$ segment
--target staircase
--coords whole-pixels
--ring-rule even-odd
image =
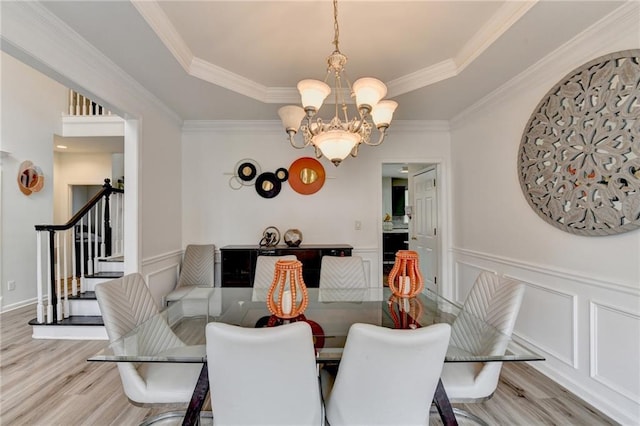
[[[68,296],[68,316],[59,321],[48,323],[39,323],[36,318],[28,322],[32,327],[32,337],[36,339],[61,339],[84,340],[108,340],[108,338],[95,294],[95,286],[100,283],[115,279],[123,276],[124,260],[122,256],[114,256],[106,258],[97,258],[97,272],[84,277],[85,283],[85,292]]]
[[[32,337],[38,339],[72,339],[83,340],[87,339],[106,340],[107,336],[95,294],[96,284],[124,276],[124,259],[122,255],[123,243],[124,189],[110,187],[110,179],[105,179],[103,189],[97,194],[64,225],[36,225],[37,245],[37,298],[36,317],[29,322],[33,331]]]

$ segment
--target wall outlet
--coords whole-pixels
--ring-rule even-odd
[[[14,280],[9,280],[7,284],[8,290],[11,291],[15,290],[16,286],[16,284]]]

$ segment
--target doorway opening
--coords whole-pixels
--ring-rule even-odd
[[[438,165],[427,163],[410,163],[382,163],[382,211],[383,215],[382,244],[382,281],[384,286],[388,285],[388,275],[395,261],[395,253],[399,250],[413,250],[418,252],[420,268],[425,283],[425,287],[437,292],[440,263],[440,246],[438,228],[438,205],[436,173]]]

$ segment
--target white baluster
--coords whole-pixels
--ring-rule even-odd
[[[85,274],[86,262],[84,250],[84,227],[83,225],[84,221],[84,217],[82,217],[79,222],[80,226],[80,236],[79,234],[80,242],[80,292],[85,294],[86,290]]]
[[[99,213],[100,209],[96,206],[94,206],[95,221],[94,230],[94,252],[93,263],[94,261],[93,268],[94,274],[98,273],[98,259],[100,255],[99,252],[99,240],[100,236],[99,231]]]
[[[78,282],[78,278],[76,262],[76,246],[77,236],[75,230],[75,225],[71,230],[71,258],[72,268],[71,272],[72,292],[72,296],[77,296],[79,284]]]
[[[93,275],[93,270],[92,241],[93,231],[92,233],[91,213],[91,209],[87,214],[88,229],[87,232],[87,275]]]
[[[115,253],[121,254],[122,252],[121,236],[122,224],[121,203],[122,199],[121,195],[121,193],[114,194],[114,203],[115,217],[113,229],[114,242],[115,248]]]
[[[55,252],[56,250],[56,264],[55,268],[56,272],[56,293],[57,305],[56,303],[57,311],[57,320],[59,321],[63,319],[62,303],[61,276],[60,248],[61,250],[59,234],[61,233],[57,232],[56,235]]]
[[[50,244],[47,244],[47,270],[46,274],[47,280],[46,278],[47,284],[47,314],[46,323],[53,323],[53,309],[51,288],[52,284],[51,279],[51,258],[53,254],[50,251]],[[49,237],[51,232],[49,231]]]
[[[37,323],[44,323],[43,289],[42,288],[43,283],[42,276],[42,246],[41,235],[42,231],[37,231],[36,235],[37,241],[37,306]]]
[[[102,212],[101,229],[101,233],[102,239],[101,237],[100,252],[100,256],[104,258],[106,255],[105,226],[106,204],[106,202],[104,196],[101,200]]]
[[[124,209],[126,208],[125,204],[125,200],[124,193],[120,194],[119,193],[120,203],[120,230],[119,234],[120,248],[120,253],[124,253],[124,217],[125,219],[124,212],[125,214]]]
[[[70,314],[69,310],[68,289],[68,266],[67,247],[68,241],[67,236],[69,232],[68,230],[63,233],[63,264],[64,266],[63,283],[64,303],[63,308],[63,314],[64,318],[68,318]]]
[[[74,102],[73,97],[74,99],[74,94],[73,90],[69,89],[69,105],[68,107],[69,111],[69,115],[74,115]]]
[[[82,99],[82,116],[87,115],[87,98],[83,97],[85,96],[80,95]]]
[[[75,115],[81,115],[81,96],[79,93],[75,92],[75,106],[76,104],[75,111]]]

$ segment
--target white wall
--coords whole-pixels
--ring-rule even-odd
[[[34,225],[52,223],[54,186],[53,175],[53,136],[61,130],[60,113],[65,110],[67,90],[59,84],[4,53],[0,53],[1,67],[1,101],[2,107],[1,150],[11,153],[2,159],[2,187],[0,215],[2,223],[1,233],[2,247],[0,281],[0,293],[2,297],[0,310],[4,311],[35,300],[36,294],[35,280],[36,236]],[[31,161],[43,170],[45,181],[43,189],[26,197],[19,189],[16,180],[20,164],[26,160]],[[7,291],[8,280],[15,281],[16,290]]]
[[[533,110],[549,89],[573,69],[601,55],[620,50],[640,47],[640,14],[637,3],[618,16],[591,30],[547,58],[456,119],[452,127],[453,209],[454,296],[462,301],[479,269],[486,269],[525,281],[527,290],[516,328],[516,335],[538,349],[548,360],[532,364],[623,424],[637,424],[640,420],[640,261],[640,230],[608,237],[586,237],[569,234],[546,223],[529,207],[521,191],[517,173],[517,153],[523,130]]]
[[[314,195],[300,195],[285,182],[279,195],[271,199],[265,199],[258,195],[253,186],[243,187],[239,190],[230,189],[229,182],[237,163],[244,158],[255,159],[263,172],[274,171],[281,166],[287,168],[299,157],[314,156],[312,148],[297,150],[291,147],[278,121],[262,122],[187,122],[183,131],[182,176],[183,245],[194,243],[214,243],[219,247],[232,244],[258,244],[266,227],[275,226],[283,233],[290,228],[298,228],[303,234],[303,244],[349,244],[369,262],[371,275],[376,281],[371,284],[379,285],[379,276],[382,209],[381,164],[385,162],[442,162],[446,170],[449,160],[449,142],[448,127],[440,123],[394,123],[385,142],[379,147],[361,146],[358,158],[348,158],[337,168],[325,159],[320,159],[327,176],[324,186]],[[361,221],[361,230],[355,230],[355,221]]]
[[[70,202],[70,185],[94,185],[103,186],[105,177],[111,179],[112,167],[112,156],[108,153],[98,153],[94,154],[80,153],[66,153],[54,152],[54,167],[55,171],[54,188],[54,218],[53,223],[58,224],[64,223],[71,217]]]

